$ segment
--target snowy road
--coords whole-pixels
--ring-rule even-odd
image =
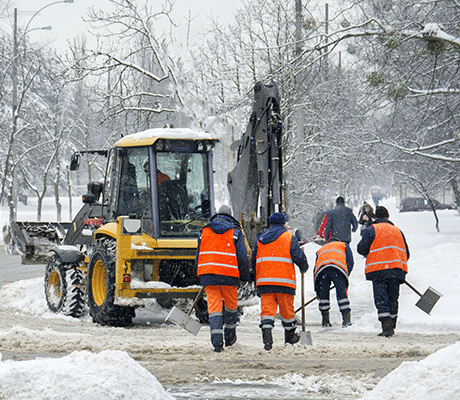
[[[395,337],[388,339],[375,336],[380,330],[373,303],[371,284],[364,279],[364,259],[355,253],[355,268],[351,277],[350,292],[353,325],[345,330],[340,327],[341,320],[333,294],[331,316],[333,328],[325,329],[320,327],[320,315],[315,302],[306,309],[307,329],[312,332],[313,346],[283,346],[283,330],[278,322],[274,332],[275,345],[272,351],[264,352],[258,326],[260,307],[257,303],[247,307],[237,329],[238,343],[218,355],[213,352],[209,340],[209,328],[204,325],[196,337],[176,326],[163,324],[168,312],[151,301],[145,309],[138,310],[134,324],[127,328],[117,328],[95,325],[87,315],[80,320],[53,314],[47,309],[43,292],[43,266],[21,266],[19,258],[0,253],[0,349],[3,361],[32,359],[38,356],[44,357],[63,358],[74,351],[96,354],[111,350],[121,350],[150,372],[177,399],[282,399],[286,398],[326,400],[339,399],[358,399],[373,389],[383,377],[400,366],[405,361],[418,361],[459,341],[460,324],[457,311],[460,306],[458,260],[460,256],[460,226],[458,213],[447,210],[440,213],[442,233],[434,232],[432,215],[425,213],[399,214],[393,207],[389,213],[406,234],[411,250],[409,280],[423,292],[430,284],[444,295],[429,316],[414,306],[419,297],[405,285],[401,287],[400,317]],[[308,244],[305,249],[311,267],[317,246]],[[312,279],[306,279],[306,295],[308,299],[313,296]],[[424,379],[431,387],[443,379]],[[355,235],[353,242],[353,249],[360,238]],[[297,295],[296,308],[301,303]]]
[[[399,333],[393,339],[377,338],[374,332],[361,332],[351,329],[342,329],[337,323],[337,317],[333,318],[336,327],[325,330],[320,327],[318,321],[309,321],[308,328],[312,333],[314,345],[309,347],[293,346],[283,346],[283,330],[278,325],[274,332],[275,345],[273,351],[267,352],[262,349],[260,333],[257,323],[245,318],[238,327],[238,343],[221,354],[214,353],[209,342],[209,329],[204,325],[196,338],[183,329],[162,323],[166,312],[153,303],[145,309],[139,311],[134,325],[128,328],[105,327],[93,324],[88,316],[79,320],[50,313],[42,300],[43,282],[41,277],[20,281],[6,287],[1,291],[3,298],[11,307],[0,307],[0,350],[4,359],[24,360],[38,357],[62,357],[76,351],[89,351],[96,353],[106,350],[122,350],[153,374],[164,387],[177,399],[233,399],[240,398],[265,399],[297,398],[322,399],[356,399],[376,385],[381,378],[407,360],[419,360],[459,339],[455,334],[438,335]]]
[[[45,265],[21,265],[21,257],[17,255],[9,255],[5,253],[3,246],[0,246],[0,287],[7,283],[14,282],[14,281],[32,278],[44,276]]]

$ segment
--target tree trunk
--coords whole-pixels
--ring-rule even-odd
[[[72,207],[72,187],[70,179],[70,169],[68,168],[66,168],[66,175],[68,192],[69,204],[69,221],[72,221],[73,219],[72,214],[73,216]]]
[[[13,198],[13,187],[12,182],[9,186],[9,188],[7,196],[7,200],[9,208],[9,221],[11,222],[16,220],[16,212],[14,203]]]
[[[437,232],[440,232],[439,224],[439,220],[437,214],[437,212],[432,200],[428,196],[428,201],[433,213],[435,218],[436,224],[435,224]]]
[[[457,208],[458,211],[460,211],[460,189],[456,177],[454,177],[450,182],[455,197],[455,201]]]
[[[60,168],[59,161],[58,160],[57,166],[57,171],[56,176],[54,180],[54,192],[55,196],[56,214],[57,212],[56,217],[58,222],[62,220],[62,206],[60,201],[59,190],[60,172]],[[56,159],[59,160],[59,157],[56,157]]]
[[[41,222],[42,212],[42,207],[44,194],[40,194],[37,199],[37,221],[40,222]]]

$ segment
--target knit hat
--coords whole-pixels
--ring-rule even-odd
[[[337,197],[336,202],[336,204],[342,203],[343,205],[344,203],[345,202],[343,197],[342,196],[338,196],[340,197]]]
[[[386,208],[382,206],[378,206],[376,209],[375,214],[376,218],[380,219],[381,218],[389,218],[389,213],[387,209]]]
[[[269,224],[272,225],[284,225],[286,222],[286,218],[285,214],[277,212],[276,212],[272,214],[269,219]]]
[[[218,213],[219,214],[227,215],[231,217],[232,217],[232,211],[230,207],[226,205],[223,205],[219,208]]]

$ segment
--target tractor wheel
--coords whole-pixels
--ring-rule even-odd
[[[60,313],[77,318],[83,315],[86,301],[85,296],[85,274],[73,264],[64,264],[55,253],[49,260],[46,267],[44,285],[46,302],[50,310],[56,313]]]
[[[116,248],[116,241],[112,239],[107,238],[98,241],[92,254],[88,270],[88,305],[93,322],[106,325],[122,327],[130,325],[135,314],[133,307],[121,307],[114,304],[115,284]]]

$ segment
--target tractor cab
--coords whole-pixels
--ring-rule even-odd
[[[217,140],[209,135],[186,129],[153,129],[137,134],[128,136],[117,142],[109,154],[103,197],[103,202],[107,204],[107,220],[114,220],[120,216],[141,219],[144,233],[154,238],[197,238],[201,228],[209,219],[214,209],[213,196],[212,157],[212,147]]]

